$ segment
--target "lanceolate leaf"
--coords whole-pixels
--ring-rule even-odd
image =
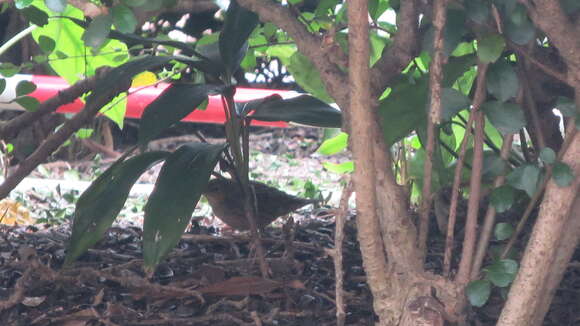
[[[259,22],[258,16],[254,13],[240,6],[236,0],[231,0],[227,11],[223,29],[220,35],[219,46],[221,57],[228,73],[231,76],[247,50],[247,40],[250,35]]]
[[[219,93],[223,87],[214,85],[209,85],[203,84],[199,85],[189,84],[173,84],[168,88],[146,107],[141,120],[139,132],[139,144],[145,144],[167,128],[178,122],[198,107],[203,102],[208,98],[208,95]]]
[[[190,143],[182,146],[168,157],[161,170],[154,189],[145,207],[143,242],[144,263],[147,270],[152,271],[155,267],[178,242],[188,223],[198,201],[207,184],[211,174],[225,145],[221,144]]]
[[[316,98],[310,95],[302,95],[288,99],[280,99],[265,102],[253,109],[254,113],[249,115],[255,120],[268,121],[285,121],[314,126],[330,128],[340,128],[342,124],[342,115],[340,111]],[[250,102],[245,105],[253,105]]]
[[[73,222],[72,233],[66,256],[65,264],[71,263],[97,242],[111,225],[124,205],[131,188],[144,171],[156,163],[166,158],[170,154],[167,152],[158,151],[154,152],[148,152],[131,158],[125,161],[116,162],[98,177],[80,197],[77,202]]]

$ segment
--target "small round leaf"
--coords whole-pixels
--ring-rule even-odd
[[[482,62],[491,63],[496,61],[501,55],[505,47],[505,40],[501,35],[497,34],[490,34],[481,39],[478,43],[478,51],[477,49],[478,56]]]
[[[29,94],[36,90],[37,86],[33,83],[29,81],[23,80],[17,84],[16,89],[16,96],[20,96]]]
[[[552,172],[554,181],[559,187],[566,187],[570,185],[574,179],[574,174],[571,168],[567,164],[560,162],[554,164]]]
[[[556,156],[555,152],[550,148],[548,147],[546,147],[542,149],[540,153],[540,157],[543,162],[547,164],[552,164],[555,162]]]
[[[500,213],[504,212],[511,208],[514,202],[515,198],[515,194],[513,188],[507,185],[503,185],[493,190],[490,197],[491,203],[497,212]]]
[[[24,96],[16,99],[14,101],[20,105],[25,109],[29,111],[33,112],[37,110],[39,105],[40,105],[39,101],[35,98],[28,96]]]
[[[56,45],[56,43],[53,39],[49,37],[44,35],[40,35],[38,41],[38,43],[42,51],[46,54],[50,54],[54,49]]]
[[[469,283],[466,289],[466,293],[468,297],[470,304],[476,307],[482,307],[488,301],[491,291],[491,285],[489,281],[485,280],[477,280]]]
[[[510,238],[514,231],[514,229],[512,225],[508,223],[498,223],[495,228],[494,230],[494,234],[497,240],[500,241],[506,240],[506,239]]]

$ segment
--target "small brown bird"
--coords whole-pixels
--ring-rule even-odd
[[[242,231],[250,229],[250,224],[245,215],[244,206],[244,199],[239,185],[230,179],[222,178],[217,178],[209,181],[207,188],[204,194],[217,217],[234,229]],[[255,191],[258,211],[256,224],[258,228],[262,229],[270,224],[276,219],[306,205],[318,202],[314,200],[305,199],[290,195],[277,189],[255,181],[251,181]]]

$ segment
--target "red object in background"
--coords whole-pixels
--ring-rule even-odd
[[[166,83],[162,83],[157,85],[147,87],[131,88],[127,103],[126,118],[140,118],[146,106],[159,96],[162,91],[170,85]],[[52,76],[45,76],[33,75],[30,79],[20,74],[20,80],[25,79],[35,83],[37,88],[30,96],[34,97],[42,102],[56,95],[58,91],[68,88],[69,84],[63,78]],[[210,96],[206,110],[196,110],[185,117],[182,121],[191,122],[224,124],[225,116],[220,96]],[[274,94],[278,94],[284,98],[295,97],[298,93],[292,91],[246,88],[238,87],[234,99],[237,103],[265,97]],[[75,113],[81,110],[84,104],[78,99],[71,103],[60,107],[56,112],[63,113]],[[281,121],[275,122],[253,121],[252,124],[258,126],[283,127],[287,127],[288,123]]]

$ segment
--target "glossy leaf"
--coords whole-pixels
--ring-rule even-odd
[[[152,102],[146,107],[141,118],[139,133],[139,144],[144,145],[155,137],[164,130],[185,118],[188,114],[192,112],[203,102],[207,99],[209,94],[215,94],[220,92],[222,87],[213,85],[177,84],[173,84],[166,89]]]
[[[331,155],[336,154],[343,151],[347,148],[348,144],[348,133],[342,132],[335,136],[331,138],[324,141],[318,149],[317,152],[323,155]]]
[[[143,244],[144,263],[147,271],[151,272],[155,267],[179,241],[190,220],[191,216],[202,193],[205,189],[221,153],[226,148],[224,144],[190,143],[182,146],[167,158],[161,170],[153,191],[144,209],[145,213],[144,219]]]
[[[45,3],[47,7],[51,10],[55,12],[61,13],[62,12],[66,9],[67,4],[67,0],[45,0]]]
[[[566,164],[561,162],[557,162],[553,165],[553,169],[552,173],[554,182],[560,187],[566,187],[570,185],[574,179],[574,173],[570,167]]]
[[[227,11],[223,29],[219,38],[219,49],[222,60],[226,68],[227,73],[231,76],[237,68],[246,51],[248,38],[259,22],[258,16],[253,12],[241,7],[236,0],[231,0]]]
[[[263,121],[280,121],[293,122],[306,125],[329,128],[340,128],[342,125],[342,114],[339,110],[310,95],[301,95],[296,97],[285,99],[280,98],[272,100],[257,106],[253,106],[253,101],[248,102],[246,106],[252,106],[253,113],[249,115],[252,119]]]
[[[487,280],[477,280],[469,283],[466,289],[466,293],[469,301],[471,305],[477,307],[481,307],[487,303],[491,293],[491,283]]]
[[[88,46],[96,49],[101,47],[106,41],[110,31],[113,23],[113,19],[111,14],[104,15],[99,15],[93,19],[84,33],[82,39],[85,43]]]
[[[501,241],[509,239],[512,235],[514,231],[514,227],[511,224],[507,223],[498,223],[495,227],[494,232],[495,238],[499,241]]]
[[[503,103],[498,101],[486,102],[482,107],[486,116],[493,125],[495,127],[503,134],[517,133],[520,129],[524,127],[526,123],[523,111],[521,109],[518,105],[511,103]]]
[[[489,34],[481,39],[478,43],[478,48],[477,50],[478,56],[482,62],[489,63],[495,62],[501,55],[505,47],[505,40],[501,35],[497,34]]]
[[[517,75],[512,66],[503,60],[490,65],[487,75],[487,90],[499,100],[499,101],[504,102],[516,96],[519,87],[519,83]]]
[[[134,32],[136,27],[138,23],[136,18],[132,10],[128,7],[119,3],[112,8],[112,16],[114,25],[120,32],[125,33],[130,33]]]
[[[117,161],[112,165],[95,180],[91,184],[78,199],[73,219],[72,234],[68,246],[65,264],[71,263],[89,248],[99,241],[104,233],[111,225],[124,205],[131,188],[141,175],[145,171],[153,165],[169,156],[169,152],[147,152],[123,161]]]
[[[499,287],[506,287],[514,280],[517,273],[518,268],[518,264],[514,260],[508,259],[503,259],[498,261],[497,261],[490,266],[484,269],[486,273],[487,278],[495,285]]]
[[[29,81],[23,80],[17,84],[16,89],[16,96],[20,96],[29,94],[36,90],[37,86],[33,83]]]
[[[506,211],[511,208],[515,200],[515,194],[513,188],[507,185],[503,185],[493,190],[490,196],[490,200],[497,213],[501,213]]]
[[[507,176],[507,180],[510,185],[517,189],[525,191],[528,195],[528,196],[532,197],[536,190],[536,188],[540,178],[540,170],[537,166],[529,164],[525,164],[516,168]]]

